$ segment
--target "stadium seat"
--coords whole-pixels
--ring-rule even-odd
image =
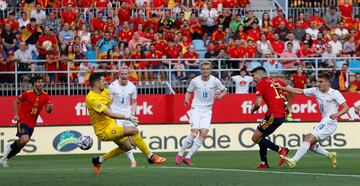
[[[356,73],[360,73],[360,60],[353,60],[349,62],[349,66],[347,66],[351,69],[352,68],[357,68],[359,69],[353,70],[351,70],[351,72]]]
[[[265,63],[264,61],[263,67],[268,71],[270,71],[270,73],[277,73],[279,72],[275,70],[274,72],[274,69],[281,69],[282,67],[281,63],[270,64],[267,60]]]
[[[206,48],[204,44],[203,40],[200,40],[196,39],[198,40],[193,40],[192,43],[194,46],[196,51],[202,51],[206,50]]]
[[[262,66],[260,62],[253,61],[255,62],[250,62],[249,70],[251,71],[253,69],[259,66]]]

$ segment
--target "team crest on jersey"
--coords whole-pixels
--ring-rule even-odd
[[[112,130],[111,133],[114,134],[116,133],[116,130]]]
[[[99,108],[102,108],[102,104],[98,104],[97,107],[97,108],[101,109]]]

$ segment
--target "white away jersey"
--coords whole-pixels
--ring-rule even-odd
[[[253,79],[251,76],[247,76],[243,77],[239,75],[235,75],[237,76],[232,76],[231,79],[235,82],[236,92],[234,93],[239,94],[244,94],[249,93],[249,86]]]
[[[131,114],[131,100],[136,99],[137,97],[137,91],[136,86],[131,82],[129,80],[126,86],[121,86],[119,82],[119,80],[116,80],[110,84],[108,89],[110,93],[112,98],[112,102],[110,106],[111,110],[119,114],[122,114],[126,116],[130,116]]]
[[[194,91],[194,97],[192,103],[192,108],[195,109],[208,110],[212,110],[212,106],[214,101],[214,97],[215,93],[219,90],[222,91],[226,89],[224,85],[220,82],[220,80],[215,77],[211,75],[208,81],[203,81],[200,76],[198,76],[191,80],[191,81],[187,90],[188,92],[193,93]]]
[[[312,96],[316,97],[323,118],[328,117],[333,114],[337,113],[339,108],[339,105],[343,104],[346,101],[342,94],[337,90],[330,88],[330,90],[326,93],[321,92],[318,88],[315,87],[313,88],[304,89],[303,91],[306,96]]]

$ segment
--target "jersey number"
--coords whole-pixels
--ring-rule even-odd
[[[36,115],[38,110],[37,108],[36,108],[32,108],[31,113],[29,114]]]
[[[274,98],[279,99],[284,99],[283,95],[279,94],[279,93],[274,84],[272,83],[270,86],[273,88],[276,94],[276,97]]]
[[[122,104],[124,104],[125,100],[124,96],[123,98],[122,96],[121,103]]]
[[[203,97],[204,99],[208,98],[208,92],[203,92]]]

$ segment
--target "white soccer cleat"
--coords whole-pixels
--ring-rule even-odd
[[[296,164],[296,161],[292,158],[285,156],[280,157],[283,159],[290,169],[291,169],[295,168]]]
[[[337,153],[335,152],[330,152],[328,158],[334,169],[335,168],[336,170],[337,166],[337,158],[336,160],[337,156]]]
[[[4,157],[0,159],[0,164],[5,168],[10,167],[8,163],[8,159]]]

